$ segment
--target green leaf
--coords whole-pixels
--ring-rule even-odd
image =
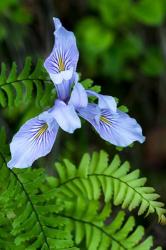
[[[77,28],[77,34],[78,40],[81,46],[80,46],[83,50],[84,48],[84,53],[86,53],[90,55],[90,57],[88,57],[89,62],[90,61],[94,60],[95,57],[100,54],[107,50],[114,40],[114,37],[113,32],[111,32],[102,26],[100,22],[96,19],[92,17],[88,17],[80,22]]]
[[[141,0],[139,1],[133,5],[133,16],[139,21],[145,24],[150,25],[161,25],[164,20],[165,14],[164,5],[164,1],[162,0],[153,1],[153,4],[151,0]]]
[[[142,62],[141,67],[142,72],[147,75],[153,77],[155,77],[164,73],[165,68],[165,64],[164,59],[160,51],[154,48],[150,48],[146,50],[144,61]]]

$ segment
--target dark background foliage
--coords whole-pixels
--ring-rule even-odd
[[[133,147],[124,149],[120,153],[121,157],[130,160],[134,169],[138,167],[149,177],[150,184],[154,186],[161,195],[164,202],[166,202],[166,184],[165,180],[166,174],[166,0],[125,0],[121,1],[113,0],[63,0],[59,1],[55,0],[26,0],[22,1],[18,0],[0,0],[0,52],[1,62],[4,61],[10,67],[12,61],[16,61],[21,69],[25,58],[28,54],[34,58],[34,62],[39,57],[45,58],[50,53],[53,43],[53,26],[52,17],[56,16],[60,18],[66,28],[75,32],[80,53],[80,58],[78,67],[78,71],[82,73],[82,79],[88,78],[92,78],[95,84],[101,85],[102,89],[102,93],[120,98],[120,104],[126,105],[129,109],[130,114],[137,119],[142,126],[147,141],[142,145],[135,143]],[[83,122],[83,126],[81,130],[76,131],[74,135],[70,135],[60,131],[53,152],[45,159],[38,160],[44,165],[49,161],[51,163],[58,159],[65,157],[78,162],[82,153],[89,151],[89,152],[103,148],[112,156],[118,150],[101,139],[99,137],[88,124]],[[40,108],[34,108],[33,104],[29,107],[19,107],[16,109],[10,109],[1,110],[0,123],[4,125],[8,132],[8,140],[10,141],[12,136],[24,121],[40,112]],[[149,232],[155,235],[159,245],[166,246],[165,229],[148,220],[147,224],[149,228]]]

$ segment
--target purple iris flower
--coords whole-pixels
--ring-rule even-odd
[[[76,43],[76,40],[74,35],[73,32],[66,30],[62,25],[59,19],[57,18],[53,18],[55,27],[55,33],[54,31],[55,41],[54,46],[52,51],[48,58],[44,61],[44,66],[49,74],[54,84],[60,84],[64,81],[70,80],[73,76],[73,75],[76,70],[79,54]]]
[[[91,123],[95,129],[103,139],[115,145],[124,147],[129,145],[135,141],[144,142],[145,138],[142,134],[142,129],[135,119],[129,117],[129,115],[118,110],[116,101],[113,97],[99,94],[93,91],[87,90],[78,82],[78,76],[76,72],[76,68],[78,59],[78,52],[74,35],[73,33],[66,30],[58,19],[54,17],[55,29],[55,44],[50,56],[46,60],[44,64],[53,82],[54,82],[58,98],[56,99],[53,107],[28,121],[23,125],[13,138],[11,144],[10,142],[11,159],[8,163],[8,168],[23,168],[30,167],[36,159],[37,159],[48,154],[51,150],[55,141],[59,127],[65,131],[71,133],[81,126],[80,116]],[[98,104],[87,101],[90,96],[94,96],[98,98]]]
[[[29,120],[23,125],[13,138],[10,144],[10,148],[12,159],[8,163],[8,168],[25,168],[31,166],[35,160],[39,158],[48,154],[51,150],[55,141],[57,133],[60,127],[65,131],[69,133],[73,133],[76,129],[81,127],[81,123],[76,111],[76,108],[82,108],[87,106],[88,101],[87,97],[86,92],[80,83],[76,83],[74,86],[70,97],[66,98],[70,101],[65,102],[61,99],[56,99],[54,106],[47,111],[42,113],[36,117]]]

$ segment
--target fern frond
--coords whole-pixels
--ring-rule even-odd
[[[144,228],[141,226],[136,226],[134,218],[132,217],[125,219],[125,211],[119,211],[115,218],[110,217],[110,204],[106,203],[104,207],[100,208],[100,202],[93,200],[90,201],[86,199],[78,197],[75,202],[71,201],[71,203],[66,201],[67,204],[64,212],[59,214],[62,218],[66,218],[69,222],[69,230],[73,231],[75,241],[78,246],[81,244],[82,248],[80,249],[97,250],[106,250],[110,249],[117,250],[122,250],[126,249],[135,250],[150,250],[153,245],[153,240],[151,236],[144,240]]]
[[[17,249],[15,245],[13,244],[14,238],[10,233],[12,228],[11,224],[9,220],[4,214],[4,213],[1,212],[0,215],[0,245],[1,249],[8,249],[6,250],[12,249],[16,250]],[[25,249],[25,246],[22,245],[21,244],[19,249],[21,250]],[[8,214],[8,217],[12,216],[10,215],[12,214]],[[3,246],[4,248],[1,247]],[[1,210],[1,206],[0,208]]]
[[[5,241],[5,237],[1,237],[6,234],[6,226],[0,239],[0,249],[37,249],[77,249],[74,248],[71,234],[66,225],[68,221],[58,218],[57,214],[63,210],[63,201],[59,200],[55,189],[52,191],[46,181],[46,176],[42,169],[34,170],[30,169],[22,170],[9,170],[4,162],[0,169],[0,208],[8,219],[7,222],[10,223],[10,234],[14,240],[9,244],[13,244],[11,248],[8,248],[9,240]],[[0,220],[0,229],[3,225]]]
[[[19,106],[22,104],[26,104],[30,102],[33,95],[35,95],[36,105],[41,106],[50,105],[55,97],[54,85],[52,84],[50,79],[47,76],[47,74],[44,69],[42,60],[39,59],[34,69],[33,69],[32,65],[32,61],[30,57],[27,57],[24,65],[22,70],[18,75],[17,70],[17,66],[15,62],[14,62],[8,75],[6,66],[3,62],[1,66],[0,81],[0,105],[3,107],[7,107]]]
[[[108,155],[103,151],[101,151],[100,154],[94,153],[91,159],[88,154],[84,155],[78,168],[65,159],[64,164],[56,163],[56,170],[58,173],[57,183],[57,187],[59,191],[62,195],[75,198],[79,196],[88,197],[89,200],[98,200],[102,192],[103,193],[105,202],[113,201],[114,205],[121,205],[123,209],[127,207],[130,211],[138,207],[138,214],[140,215],[145,214],[146,216],[152,213],[156,213],[158,216],[159,222],[166,223],[166,218],[165,216],[166,210],[163,203],[158,201],[159,196],[152,187],[145,187],[146,178],[140,177],[140,172],[137,170],[129,172],[130,166],[128,162],[121,164],[119,156],[115,156],[111,163],[108,163]]]

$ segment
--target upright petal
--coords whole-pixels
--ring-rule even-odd
[[[93,91],[89,90],[87,90],[87,94],[90,96],[96,96],[98,99],[98,104],[101,109],[109,109],[113,112],[116,112],[117,106],[117,104],[114,97],[105,95],[99,94]]]
[[[82,107],[86,107],[88,104],[88,99],[87,94],[84,88],[80,83],[76,83],[71,94],[70,101],[69,99],[69,104],[71,104],[77,109]]]
[[[55,120],[47,113],[49,112],[45,112],[40,115],[27,121],[20,129],[13,138],[11,143],[10,146],[11,155],[11,159],[8,163],[8,167],[11,168],[15,167],[16,168],[26,168],[31,166],[35,160],[41,157],[46,155],[50,152],[52,148],[58,131],[58,127],[59,127]]]
[[[78,74],[75,72],[70,80],[67,81],[63,80],[61,84],[57,84],[55,85],[57,93],[58,99],[64,101],[66,103],[68,103],[69,100],[71,95],[71,91],[72,85],[74,85],[78,80]]]
[[[72,78],[73,74],[76,70],[79,54],[76,43],[76,41],[75,37],[73,33],[65,29],[58,18],[54,18],[55,32],[54,31],[55,41],[54,46],[52,51],[48,58],[45,61],[44,65],[50,76],[50,77],[54,83],[55,84],[61,84],[63,80],[69,80]]]
[[[54,107],[49,111],[51,115],[52,115],[59,125],[63,130],[69,133],[73,133],[75,129],[79,128],[81,127],[81,123],[79,118],[75,110],[73,105],[69,104],[70,105],[66,105],[63,101],[59,100],[56,100],[55,103]]]
[[[140,126],[135,119],[132,118],[127,114],[118,110],[116,111],[118,112],[111,112],[111,110],[107,109],[102,109],[100,110],[100,114],[101,115],[97,116],[97,113],[93,112],[96,110],[94,104],[89,104],[87,108],[81,109],[80,109],[79,113],[83,118],[87,120],[91,123],[102,138],[107,141],[117,146],[125,147],[129,145],[135,141],[139,141],[140,143],[144,143],[145,138],[142,134],[142,130]],[[97,104],[96,107],[97,109]]]
[[[55,86],[56,88],[58,99],[63,100],[61,101],[67,102],[70,96],[71,88],[71,87],[73,83],[72,79],[67,81],[63,80],[62,83]]]

